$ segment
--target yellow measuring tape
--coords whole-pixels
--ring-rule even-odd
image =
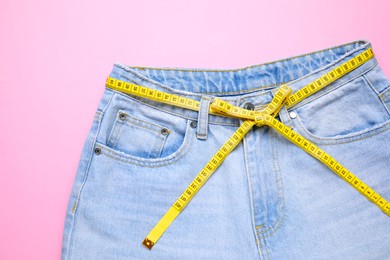
[[[218,98],[214,98],[208,111],[212,114],[233,117],[245,120],[232,136],[227,140],[168,210],[158,222],[142,242],[147,248],[151,249],[168,227],[180,213],[229,154],[240,142],[246,134],[254,125],[259,126],[266,125],[274,129],[287,139],[327,166],[335,173],[383,211],[386,215],[390,216],[390,203],[327,153],[275,118],[282,107],[289,108],[351,71],[370,59],[374,56],[372,49],[370,48],[365,51],[332,70],[318,79],[312,82],[293,94],[291,88],[286,85],[282,85],[278,90],[270,103],[261,111],[257,111],[247,110],[233,105]],[[106,83],[106,87],[129,94],[196,111],[199,111],[200,102],[195,100],[157,90],[152,89],[108,77]]]

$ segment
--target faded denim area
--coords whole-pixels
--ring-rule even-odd
[[[144,238],[222,145],[234,132],[242,121],[236,119],[208,114],[209,103],[216,96],[238,106],[260,109],[269,103],[280,85],[286,84],[296,91],[372,46],[368,41],[361,40],[281,60],[234,69],[168,68],[139,67],[116,63],[109,76],[114,78],[201,101],[201,112],[193,111],[129,95],[105,88],[85,141],[68,204],[62,244],[62,259],[72,260],[79,259],[387,259],[390,254],[390,218],[324,165],[268,127],[254,127],[227,158],[169,227],[150,251],[141,244]],[[277,118],[333,156],[337,160],[386,199],[390,200],[390,82],[374,58],[289,109],[283,108]]]

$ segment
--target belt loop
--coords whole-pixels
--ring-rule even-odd
[[[208,121],[210,102],[211,104],[212,97],[206,96],[202,96],[200,102],[200,106],[198,115],[197,132],[197,138],[203,140],[207,139]]]

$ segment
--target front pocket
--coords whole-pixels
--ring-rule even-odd
[[[293,121],[298,130],[302,129],[302,134],[318,140],[327,139],[337,140],[346,137],[356,137],[366,132],[376,129],[390,121],[390,116],[386,108],[381,100],[367,81],[364,76],[359,76],[342,85],[331,90],[326,94],[315,99],[295,109],[297,116]]]
[[[115,93],[105,111],[101,129],[97,141],[102,147],[110,151],[110,154],[116,153],[120,157],[128,158],[132,161],[139,161],[143,163],[168,160],[172,155],[178,155],[182,152],[182,148],[186,146],[187,136],[190,132],[188,128],[190,120],[177,115],[168,113],[165,111],[157,109],[153,106],[149,106],[122,93]]]
[[[143,158],[159,158],[167,138],[171,131],[171,130],[164,126],[137,118],[131,115],[124,110],[118,110],[113,126],[107,141],[107,146],[117,150],[119,150],[131,155]]]

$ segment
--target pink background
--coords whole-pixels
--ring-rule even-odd
[[[108,1],[42,0],[1,0],[0,5],[0,54],[0,174],[0,259],[59,259],[66,206],[81,153],[82,147],[104,88],[104,84],[114,62],[137,66],[199,67],[214,68],[236,68],[270,61],[321,49],[359,39],[369,39],[379,62],[386,75],[390,77],[390,3],[385,1],[364,0],[328,1],[328,5],[309,0],[293,1],[214,1],[198,0],[188,4],[183,1],[138,1],[112,0]]]

